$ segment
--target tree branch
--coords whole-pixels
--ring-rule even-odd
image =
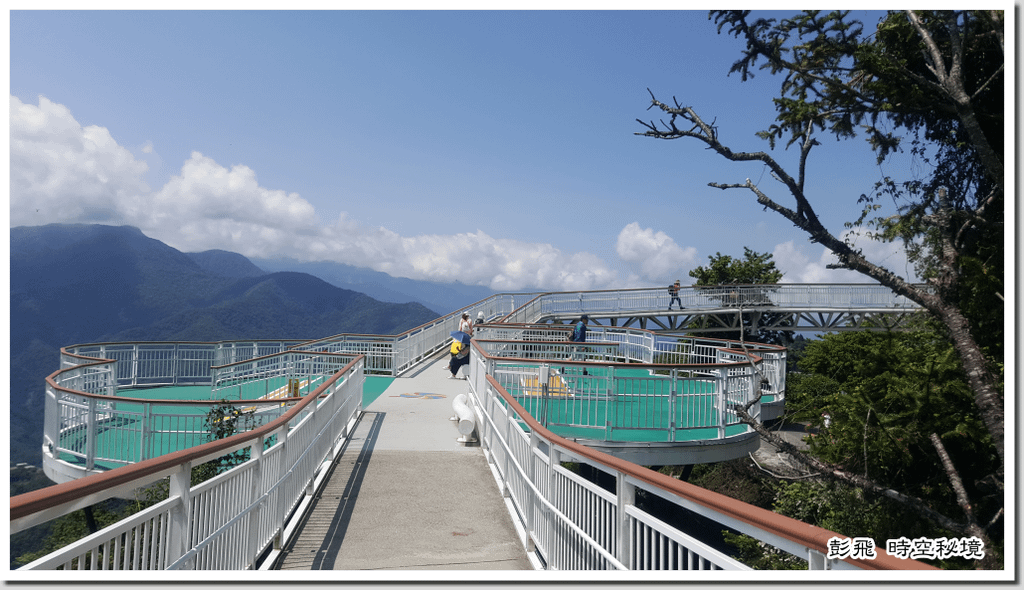
[[[961,479],[938,434],[932,433],[929,437],[937,453],[956,496],[958,503],[966,518],[965,532],[982,540],[986,547],[990,548],[982,562],[984,568],[989,569],[1000,566],[995,561],[991,551],[992,543],[984,529],[979,526]]]

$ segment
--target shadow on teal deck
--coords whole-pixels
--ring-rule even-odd
[[[97,448],[107,460],[96,460],[96,469],[111,469],[141,460],[144,404],[119,401],[115,403],[119,415],[97,421],[96,427]],[[254,400],[287,385],[287,379],[277,378],[263,382],[246,383],[212,392],[210,386],[186,386],[160,387],[120,391],[119,397],[153,401],[167,400],[186,401]],[[148,457],[160,456],[209,442],[209,438],[201,435],[207,431],[206,421],[207,407],[151,404],[150,414],[175,414],[175,431],[196,433],[190,436],[159,434],[152,436]],[[382,394],[393,381],[393,377],[365,376],[361,406],[365,408]],[[82,426],[65,430],[61,435],[61,447],[85,453],[86,429]],[[146,431],[161,430],[160,420],[170,420],[165,416],[150,415]],[[62,452],[59,459],[73,465],[85,465],[81,457]],[[302,395],[317,387],[315,380],[311,387],[305,383],[301,390]]]

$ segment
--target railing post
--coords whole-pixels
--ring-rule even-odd
[[[539,518],[543,504],[540,500],[539,493],[531,494],[532,498],[528,512],[526,525],[527,535],[527,551],[535,551],[534,540],[539,523]],[[539,438],[532,430],[529,434],[529,465],[526,467],[530,482],[537,482],[536,465],[534,458],[539,445]]]
[[[287,494],[280,493],[278,499],[277,505],[273,507],[273,521],[276,528],[274,535],[273,546],[275,550],[280,550],[283,546],[283,542],[284,522],[287,510],[286,511]],[[280,473],[288,473],[291,468],[291,464],[288,454],[288,428],[287,426],[277,433],[278,439],[278,443],[281,447],[280,452]],[[287,488],[286,482],[282,489]]]
[[[616,479],[617,518],[616,523],[616,534],[617,538],[615,556],[617,560],[631,570],[633,569],[632,527],[630,525],[630,520],[626,512],[626,507],[635,505],[635,486],[627,481],[627,475],[618,471]]]
[[[825,554],[812,549],[807,549],[808,553],[807,560],[808,570],[826,570],[831,569],[831,565]]]
[[[86,471],[94,469],[97,442],[96,407],[97,400],[94,398],[88,398],[87,404],[86,429],[86,443],[85,447],[86,463]]]
[[[718,439],[725,439],[727,416],[726,415],[728,407],[728,387],[729,383],[727,367],[718,368],[716,379],[716,383],[719,394],[717,398],[718,432]]]
[[[133,388],[137,386],[137,382],[139,373],[139,349],[138,344],[134,344],[132,350],[132,368],[130,384]]]
[[[560,452],[554,444],[548,443],[548,455],[546,479],[545,499],[552,505],[557,505],[555,496],[556,492],[556,467],[560,465]],[[554,547],[555,523],[556,519],[550,509],[545,507],[544,517],[545,523],[545,535],[542,546],[545,552],[544,561],[548,562],[554,551]]]
[[[668,404],[669,426],[669,442],[675,442],[675,438],[677,426],[676,415],[676,407],[678,402],[677,397],[677,393],[679,381],[678,369],[672,369]]]
[[[189,537],[192,522],[191,483],[191,462],[186,462],[180,466],[179,470],[171,474],[169,484],[169,498],[177,498],[175,505],[170,511],[169,518],[169,526],[168,545],[165,557],[164,569],[176,561],[188,551]]]
[[[152,429],[151,425],[152,413],[152,408],[150,403],[145,403],[143,407],[143,414],[141,430],[139,456],[140,461],[150,458],[147,451],[150,447],[149,443],[152,437]]]
[[[252,482],[250,488],[249,505],[254,505],[258,502],[262,492],[262,461],[264,442],[263,436],[259,438],[250,445],[250,459],[253,463],[252,474]],[[255,569],[256,561],[256,555],[260,548],[259,525],[261,513],[267,506],[262,504],[251,511],[248,518],[247,534],[248,544],[246,556],[247,568],[251,570]],[[283,529],[283,522],[279,528]]]
[[[605,405],[605,419],[606,425],[604,439],[606,441],[612,440],[612,434],[614,423],[616,417],[614,410],[616,403],[617,389],[616,391],[615,369],[612,365],[608,367],[609,375],[608,373],[606,396],[607,402]]]

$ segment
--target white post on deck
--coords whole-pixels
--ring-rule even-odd
[[[262,492],[262,459],[264,443],[264,439],[261,435],[250,446],[250,460],[253,464],[252,481],[249,491],[249,505],[255,505]],[[266,503],[262,502],[257,508],[251,511],[248,517],[247,532],[248,545],[246,554],[247,558],[247,567],[251,570],[255,569],[256,564],[255,559],[259,550],[259,525],[261,513],[267,508]]]
[[[617,519],[616,526],[617,540],[615,554],[616,559],[628,569],[633,569],[632,557],[633,553],[630,519],[626,513],[626,507],[635,505],[636,486],[628,482],[627,474],[619,472],[616,478],[616,492],[617,506],[616,511]]]
[[[95,464],[95,460],[97,443],[97,427],[96,423],[97,419],[97,402],[95,398],[88,398],[87,406],[86,425],[86,443],[85,447],[86,463],[85,467],[87,471],[92,470]]]
[[[165,554],[164,568],[175,562],[188,551],[190,524],[192,520],[191,489],[191,461],[181,465],[177,472],[172,473],[169,479],[169,498],[177,498],[176,506],[170,511],[169,534],[169,545]]]

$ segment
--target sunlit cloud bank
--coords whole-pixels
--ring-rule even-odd
[[[839,262],[838,258],[828,250],[821,246],[808,244],[797,245],[793,240],[776,246],[772,253],[776,267],[784,273],[782,283],[871,283],[876,281],[864,275],[853,271],[827,268]],[[905,250],[901,244],[880,242],[869,237],[865,232],[858,230],[849,230],[842,233],[839,237],[862,251],[867,260],[884,267],[902,277],[911,281],[918,281],[912,265],[908,261]]]
[[[126,210],[133,211],[142,207],[141,196],[149,192],[149,188],[142,179],[148,168],[147,164],[136,160],[130,151],[118,145],[105,128],[94,126],[81,127],[66,107],[40,96],[39,106],[25,104],[12,96],[10,111],[10,212],[12,225],[35,225],[52,222],[117,223]]]
[[[618,259],[609,261],[587,252],[565,252],[553,245],[493,237],[480,230],[452,235],[403,236],[383,227],[369,227],[343,214],[332,220],[323,220],[311,203],[297,193],[260,186],[256,171],[244,165],[225,166],[195,150],[165,185],[152,190],[144,180],[150,169],[143,158],[159,160],[158,147],[148,140],[138,147],[138,155],[118,144],[105,127],[80,125],[68,108],[40,96],[38,105],[27,104],[12,96],[10,110],[11,179],[10,212],[12,226],[57,223],[93,223],[136,226],[147,235],[188,253],[220,248],[254,258],[292,258],[302,261],[334,261],[412,279],[482,285],[501,291],[528,290],[578,290],[665,285],[677,279],[692,284],[688,272],[699,264],[697,248],[681,246],[667,233],[632,222],[622,228],[614,245]],[[868,279],[856,273],[826,269],[833,257],[818,246],[788,242],[776,246],[773,255],[787,282],[864,282]],[[849,232],[845,234],[872,259],[906,277],[906,257],[899,248]]]
[[[452,235],[401,236],[385,228],[364,226],[343,214],[331,223],[321,223],[312,205],[298,194],[260,186],[255,171],[243,165],[226,167],[195,151],[171,180],[154,192],[143,180],[149,166],[117,143],[104,127],[79,125],[68,108],[40,96],[38,105],[27,104],[11,96],[11,226],[56,223],[93,223],[136,226],[147,235],[188,253],[218,248],[260,258],[290,257],[302,261],[335,261],[412,279],[485,285],[497,290],[541,289],[566,290],[603,288],[616,282],[616,275],[603,260],[589,253],[566,253],[549,244],[531,243],[492,237],[481,231]],[[155,155],[157,148],[148,140],[140,149],[143,154]]]
[[[638,222],[632,222],[622,229],[617,240],[616,250],[621,260],[634,266],[635,279],[642,282],[665,283],[680,280],[685,283],[693,282],[688,277],[688,271],[696,266],[697,258],[697,250],[692,247],[683,248],[664,232],[648,228],[641,228]]]

